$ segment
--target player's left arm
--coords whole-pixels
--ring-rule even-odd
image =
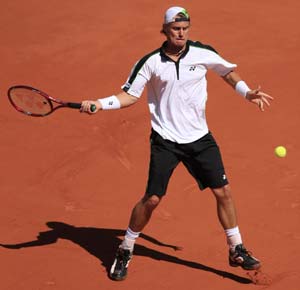
[[[262,91],[260,85],[257,89],[251,90],[239,75],[239,74],[234,71],[229,72],[229,73],[222,77],[226,83],[227,83],[240,94],[245,97],[248,101],[257,105],[261,111],[264,111],[264,105],[270,106],[270,100],[271,102],[274,98],[267,94]]]

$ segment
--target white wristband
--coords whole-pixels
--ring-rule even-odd
[[[242,81],[238,81],[236,84],[235,89],[237,93],[244,97],[246,97],[248,91],[250,91],[250,89],[245,82],[241,80]]]
[[[119,99],[114,95],[110,96],[105,98],[99,99],[98,100],[101,104],[103,110],[118,109],[122,108],[121,107],[121,105]]]

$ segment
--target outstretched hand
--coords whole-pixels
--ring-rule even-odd
[[[262,111],[264,111],[264,105],[270,106],[270,101],[274,100],[273,99],[271,96],[261,91],[261,87],[259,86],[257,89],[253,90],[247,92],[246,99],[255,104],[258,105],[259,109]]]

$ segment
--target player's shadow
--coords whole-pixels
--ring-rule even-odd
[[[121,241],[119,237],[124,235],[124,231],[119,229],[94,228],[84,227],[77,227],[60,222],[47,222],[46,224],[51,230],[39,233],[36,240],[15,244],[0,244],[0,246],[10,249],[19,249],[29,247],[43,246],[49,244],[56,243],[58,239],[64,239],[69,240],[82,247],[92,255],[98,258],[102,263],[108,273],[114,258],[115,251],[119,245]],[[174,263],[193,268],[213,273],[224,278],[227,278],[243,284],[249,284],[253,282],[251,280],[225,271],[220,270],[192,261],[185,260],[144,246],[137,243],[135,246],[134,255],[137,256],[145,256],[154,259]],[[145,234],[141,234],[140,237],[159,246],[171,248],[178,251],[180,248],[176,246],[163,243]]]

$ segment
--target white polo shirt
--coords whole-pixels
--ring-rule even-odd
[[[212,47],[188,40],[185,51],[177,62],[173,61],[164,53],[162,48],[166,43],[160,48],[145,56],[135,64],[127,81],[121,88],[132,96],[140,97],[146,85],[147,86],[148,96],[148,103],[150,111],[152,128],[165,139],[182,144],[192,142],[197,140],[209,132],[206,120],[205,111],[207,96],[207,85],[206,74],[208,69],[211,69],[219,75],[224,76],[235,68],[236,64],[229,63],[221,57],[218,54]]]

